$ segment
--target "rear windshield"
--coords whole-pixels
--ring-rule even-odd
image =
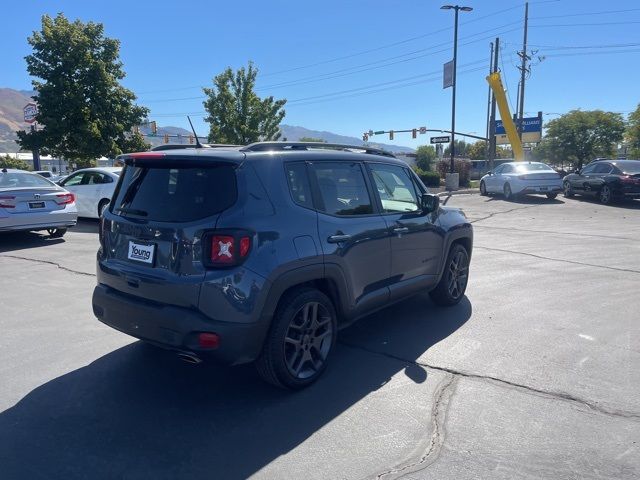
[[[545,164],[539,163],[523,163],[525,164],[514,165],[517,172],[533,172],[531,171],[555,172],[552,168]]]
[[[51,187],[55,186],[49,181],[40,175],[34,173],[12,172],[0,172],[0,188],[25,188],[34,187]]]
[[[632,175],[640,173],[640,161],[621,161],[614,164],[625,174],[630,174]]]
[[[110,211],[118,215],[145,219],[162,222],[189,222],[214,215],[232,206],[237,200],[237,189],[234,167],[227,165],[218,165],[213,167],[199,168],[161,168],[128,166],[121,175],[122,179]]]

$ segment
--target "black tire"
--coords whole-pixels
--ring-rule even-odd
[[[108,199],[103,199],[99,202],[98,207],[98,216],[99,218],[103,216],[103,213],[105,209],[106,209],[110,202]]]
[[[467,250],[460,244],[454,244],[451,249],[447,257],[443,274],[436,288],[429,293],[432,300],[437,304],[441,306],[452,306],[458,304],[464,295],[468,281],[469,263],[469,256]]]
[[[262,351],[255,364],[259,375],[267,382],[279,387],[294,390],[305,388],[317,380],[323,372],[335,345],[337,330],[337,317],[333,303],[325,294],[315,289],[305,287],[293,290],[284,296],[281,300],[264,343]]]
[[[487,189],[486,191],[486,186],[484,181],[481,181],[480,184],[479,188],[480,190],[480,195],[483,196],[487,196],[488,194]]]
[[[551,200],[556,199],[557,195],[557,193],[548,193],[546,194],[547,198]]]
[[[598,193],[598,199],[602,204],[606,205],[611,204],[613,199],[611,190],[609,186],[605,184],[601,188]]]
[[[514,199],[514,194],[513,194],[509,183],[505,183],[503,189],[504,198],[509,201]]]
[[[67,228],[52,228],[47,230],[48,233],[51,238],[61,238],[66,234],[67,230]]]
[[[570,198],[574,196],[575,195],[572,187],[571,186],[570,182],[566,181],[563,184],[563,194],[565,198]]]

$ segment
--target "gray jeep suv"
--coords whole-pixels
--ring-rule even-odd
[[[359,318],[415,294],[428,292],[438,305],[455,305],[464,296],[473,241],[472,227],[460,210],[440,206],[438,197],[430,194],[410,167],[387,152],[371,148],[307,143],[264,142],[238,148],[203,148],[127,154],[120,157],[125,165],[111,203],[100,222],[100,248],[97,255],[97,283],[93,295],[93,311],[98,319],[109,326],[157,346],[177,351],[183,359],[196,363],[207,357],[230,365],[255,361],[260,375],[271,384],[293,389],[305,387],[320,377],[335,344],[338,330]]]

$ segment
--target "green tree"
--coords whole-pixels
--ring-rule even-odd
[[[573,110],[549,122],[546,126],[546,138],[554,150],[553,156],[576,162],[579,169],[584,163],[600,156],[607,156],[612,154],[616,144],[622,141],[625,130],[625,124],[621,114],[599,110],[589,111]]]
[[[102,156],[112,157],[130,149],[133,144],[138,149],[147,149],[148,145],[141,145],[139,139],[134,139],[129,132],[147,116],[148,109],[135,105],[135,94],[118,83],[125,77],[119,55],[119,41],[105,37],[103,24],[91,22],[85,23],[78,20],[71,22],[61,12],[54,19],[47,15],[42,16],[42,30],[34,32],[28,40],[34,51],[26,59],[28,73],[37,79],[32,81],[39,110],[36,120],[41,128],[34,132],[17,131],[20,148],[31,150],[37,146],[46,154],[63,157],[72,160],[80,166],[90,165],[96,159]]]
[[[9,168],[25,170],[32,170],[29,164],[19,159],[13,158],[8,155],[0,156],[0,168]]]
[[[467,149],[469,146],[466,141],[462,140],[455,140],[455,157],[467,157]],[[444,153],[444,157],[450,156],[450,143],[445,148]]]
[[[298,140],[301,142],[314,142],[327,143],[326,141],[320,138],[308,137],[302,137]]]
[[[434,162],[437,156],[436,151],[434,146],[430,145],[422,145],[417,148],[416,153],[416,163],[419,168],[424,171],[428,171],[431,170],[433,162]]]
[[[258,141],[279,140],[280,134],[279,125],[285,115],[284,107],[286,100],[276,100],[271,96],[261,99],[254,91],[258,71],[250,61],[246,70],[243,66],[234,73],[230,67],[213,79],[213,88],[202,88],[207,98],[203,103],[208,115],[204,120],[210,123],[209,142],[237,144],[242,145]]]
[[[629,153],[634,158],[640,158],[640,103],[635,111],[631,113],[628,117],[627,127],[626,132],[626,139],[631,149]]]
[[[467,146],[466,154],[470,159],[475,160],[480,160],[488,158],[488,151],[487,142],[483,141],[478,141],[474,143]]]

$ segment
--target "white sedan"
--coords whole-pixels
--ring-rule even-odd
[[[509,162],[498,166],[480,179],[480,191],[481,195],[496,193],[503,194],[505,199],[509,200],[518,195],[531,194],[545,194],[550,199],[554,199],[562,190],[562,177],[548,165],[538,162]]]
[[[79,217],[99,218],[104,210],[108,205],[113,195],[122,167],[101,167],[77,170],[58,183],[75,195],[78,212]]]
[[[2,168],[0,172],[0,232],[11,231],[34,231],[47,230],[50,235],[55,238],[63,237],[68,228],[75,225],[78,215],[73,194],[48,180],[38,174],[21,170]]]

